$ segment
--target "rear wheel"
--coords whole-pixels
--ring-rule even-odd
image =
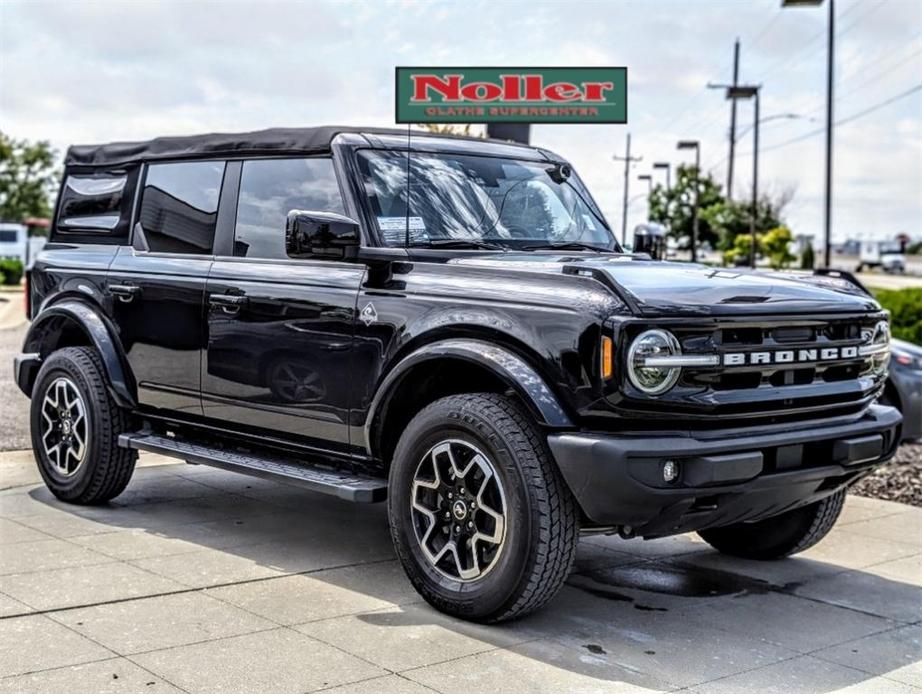
[[[832,528],[840,515],[845,499],[845,489],[812,504],[754,523],[741,523],[699,531],[699,536],[722,553],[745,558],[761,560],[779,559],[805,550],[822,540]]]
[[[543,438],[530,417],[514,400],[494,393],[448,396],[424,408],[410,423],[398,443],[390,472],[388,510],[391,532],[396,551],[414,587],[433,606],[452,615],[478,621],[498,621],[518,617],[543,605],[557,593],[570,572],[578,540],[578,513],[576,504],[552,461]]]
[[[92,504],[110,500],[123,491],[132,475],[137,455],[135,451],[121,448],[117,443],[118,435],[127,430],[128,414],[115,403],[106,386],[106,378],[98,353],[87,347],[69,347],[53,353],[42,366],[33,389],[31,404],[31,435],[34,453],[40,473],[51,492],[62,500],[78,504]]]

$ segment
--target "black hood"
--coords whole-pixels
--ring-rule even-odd
[[[542,254],[510,252],[451,261],[462,264],[485,265],[513,270],[522,269],[593,276],[625,300],[635,314],[640,316],[713,315],[739,315],[801,313],[847,313],[879,311],[880,305],[858,287],[843,279],[808,274],[764,272],[712,267],[697,264],[653,261],[625,255]]]

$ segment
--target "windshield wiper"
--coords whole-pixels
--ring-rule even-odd
[[[528,245],[522,247],[522,250],[542,250],[546,249],[555,250],[589,250],[600,253],[615,252],[611,249],[578,242],[557,242],[553,243]]]
[[[412,247],[424,247],[456,249],[482,249],[506,251],[506,247],[502,245],[485,241],[469,239],[437,239],[425,243],[411,244]]]

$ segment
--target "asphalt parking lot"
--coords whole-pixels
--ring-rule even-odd
[[[824,542],[797,558],[773,564],[723,558],[691,535],[649,542],[596,537],[582,541],[576,570],[555,602],[540,613],[510,624],[486,627],[447,618],[421,602],[402,574],[390,548],[383,507],[352,505],[290,487],[147,455],[126,493],[105,507],[74,507],[59,503],[40,485],[30,453],[0,453],[0,692],[269,692],[522,692],[723,691],[798,692],[911,692],[922,690],[922,509],[849,496],[842,521]]]

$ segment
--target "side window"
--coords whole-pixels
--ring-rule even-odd
[[[68,175],[65,180],[57,227],[62,231],[78,229],[110,234],[118,225],[127,178],[127,175],[91,175]]]
[[[184,162],[149,165],[142,193],[139,220],[151,251],[192,254],[208,254],[212,252],[219,199],[225,167],[225,162]]]
[[[120,243],[127,239],[139,170],[138,165],[114,170],[71,169],[66,171],[57,209],[57,215],[51,233],[53,239],[59,235],[66,236],[66,241],[106,244]]]
[[[326,158],[250,160],[243,163],[235,229],[234,255],[257,258],[285,258],[285,226],[288,213],[296,209],[344,214],[344,207],[331,159]]]

